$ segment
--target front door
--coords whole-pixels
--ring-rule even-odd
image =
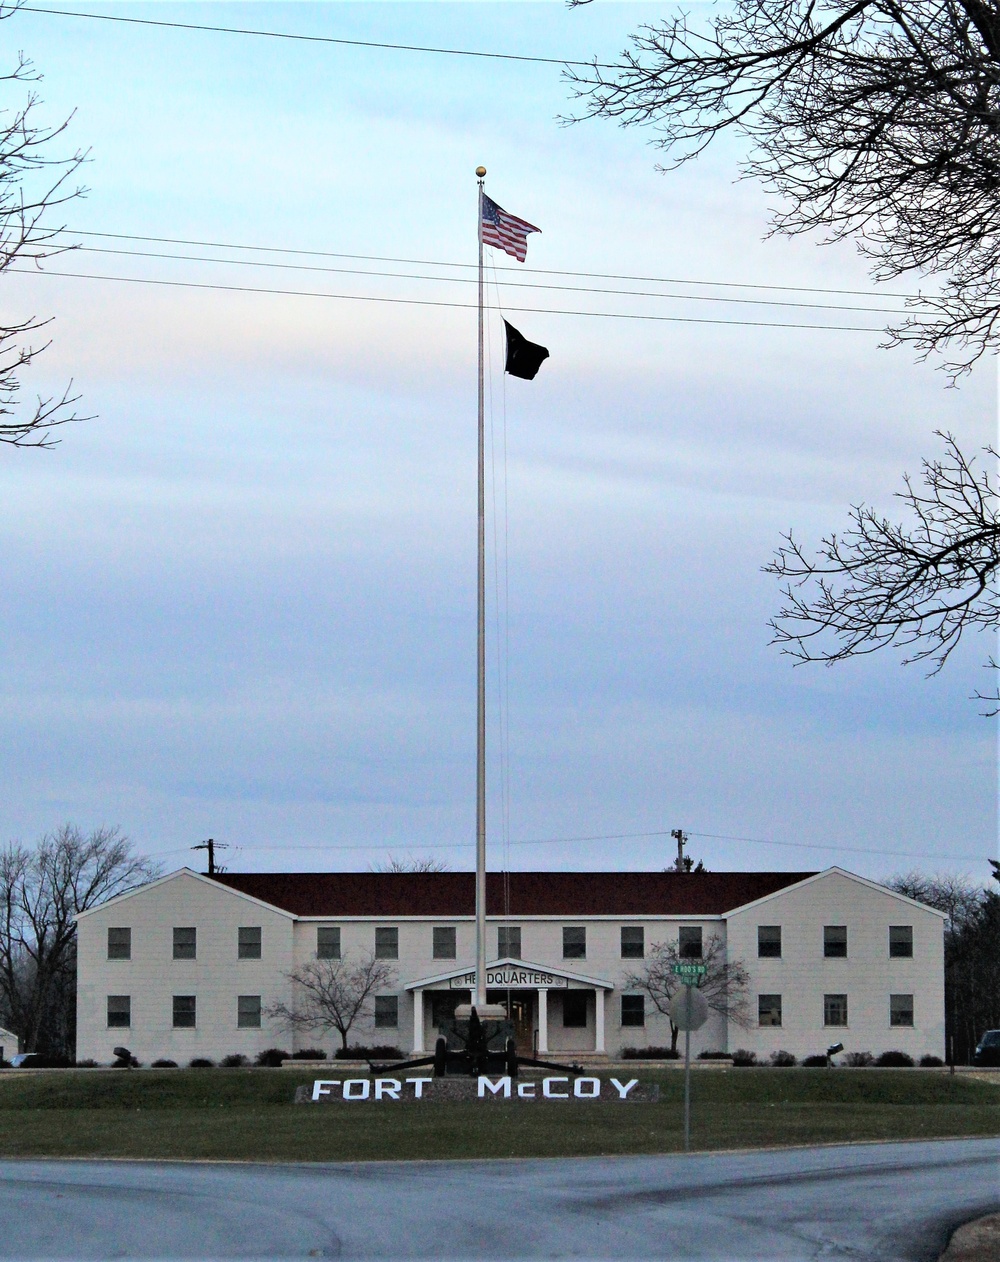
[[[518,1052],[522,1055],[532,1055],[534,1036],[534,993],[529,991],[504,991],[489,992],[487,997],[489,1002],[501,1003],[507,1008],[508,1019],[514,1024],[514,1035]]]

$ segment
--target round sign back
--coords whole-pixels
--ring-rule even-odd
[[[706,999],[699,989],[695,987],[682,986],[670,1001],[669,1010],[670,1019],[679,1030],[699,1030],[706,1022],[709,1015],[709,1007]]]

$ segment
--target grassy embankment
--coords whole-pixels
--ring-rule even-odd
[[[659,1103],[626,1105],[611,1102],[422,1104],[414,1102],[293,1106],[294,1088],[316,1074],[276,1070],[215,1070],[55,1072],[19,1076],[16,1070],[0,1074],[0,1157],[34,1156],[306,1161],[554,1156],[672,1152],[682,1148],[682,1073],[638,1069],[628,1075],[662,1085]],[[1000,1134],[1000,1082],[903,1070],[766,1069],[702,1070],[693,1076],[692,1147],[700,1150],[838,1142]]]

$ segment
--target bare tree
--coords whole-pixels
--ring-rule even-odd
[[[939,293],[914,299],[912,316],[889,330],[892,342],[913,342],[923,355],[948,345],[960,353],[951,371],[962,372],[1000,335],[1000,14],[996,0],[762,0],[737,0],[709,19],[690,20],[685,13],[639,30],[615,66],[567,71],[585,116],[611,118],[626,126],[649,126],[672,167],[699,155],[716,136],[732,129],[750,142],[741,175],[759,180],[784,200],[772,221],[772,232],[792,235],[819,230],[827,242],[853,237],[879,282],[913,272],[940,278]]]
[[[346,1051],[349,1032],[356,1022],[370,1013],[376,993],[390,988],[395,981],[396,971],[389,963],[373,956],[364,957],[356,964],[349,963],[348,956],[337,959],[316,959],[285,975],[293,986],[293,1002],[291,1007],[281,1001],[265,1009],[265,1016],[287,1029],[326,1032],[336,1030],[342,1038],[342,1047]]]
[[[700,962],[706,966],[706,972],[698,981],[698,987],[708,1003],[709,1008],[742,1028],[750,1027],[749,990],[750,974],[742,960],[729,960],[726,945],[721,935],[713,934],[704,946]],[[691,962],[690,957],[682,956],[677,942],[653,943],[643,968],[627,975],[624,982],[626,988],[641,991],[648,996],[658,1012],[669,1017],[670,1002],[683,984],[673,970],[675,963]],[[671,1021],[671,1049],[676,1050],[679,1028]]]
[[[783,578],[785,603],[771,623],[775,643],[798,661],[836,662],[894,645],[911,651],[905,661],[929,661],[932,674],[940,670],[966,630],[995,629],[1000,622],[1000,602],[994,581],[1000,561],[1000,521],[995,480],[964,456],[951,435],[941,434],[947,448],[943,460],[924,461],[921,486],[904,476],[904,490],[896,495],[910,512],[907,525],[896,522],[864,505],[853,506],[848,530],[822,538],[816,557],[806,552],[790,531],[766,571]],[[996,460],[996,453],[988,447],[986,455]]]
[[[370,870],[379,873],[429,873],[450,871],[449,865],[443,861],[428,857],[418,857],[403,859],[390,855],[385,862],[377,862],[370,865]]]
[[[57,241],[64,228],[47,223],[47,214],[86,191],[71,182],[87,156],[79,150],[63,157],[53,155],[53,145],[66,129],[69,120],[50,128],[37,122],[40,101],[32,86],[41,79],[29,60],[19,53],[14,67],[0,76],[0,82],[6,89],[25,88],[20,104],[0,111],[0,273],[13,270],[16,264],[30,263],[38,269],[45,258],[66,248]],[[20,402],[22,373],[50,343],[36,343],[31,338],[50,321],[30,317],[10,324],[0,324],[0,442],[18,446],[47,447],[53,445],[52,428],[80,418],[71,409],[79,396],[72,396],[72,382],[60,396],[39,397],[33,406]],[[15,15],[18,5],[0,2],[0,21]]]
[[[70,1038],[72,1023],[63,1008],[73,999],[76,953],[76,915],[151,879],[159,873],[156,864],[133,853],[131,842],[116,828],[100,828],[85,836],[77,827],[68,824],[44,838],[32,849],[14,842],[0,849],[0,1003],[26,1051],[48,1041],[63,1044]],[[65,1045],[47,1049],[69,1054]]]

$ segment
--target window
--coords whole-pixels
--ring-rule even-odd
[[[131,1024],[130,995],[108,995],[107,1000],[107,1028],[129,1028]]]
[[[398,940],[399,932],[397,927],[375,929],[375,957],[382,959],[398,959]]]
[[[563,959],[586,959],[586,927],[563,927]]]
[[[431,1023],[442,1034],[444,1022],[453,1020],[457,1006],[461,1003],[468,1002],[467,993],[457,992],[443,992],[429,991],[431,1002]]]
[[[261,959],[262,951],[262,931],[260,926],[246,926],[238,928],[238,959]]]
[[[191,995],[173,995],[173,1028],[196,1028],[196,997]]]
[[[396,1028],[398,1024],[398,996],[393,995],[375,997],[375,1003],[374,1022],[375,1028]]]
[[[824,957],[829,958],[847,958],[847,926],[824,926]]]
[[[517,926],[499,926],[498,931],[498,958],[522,959],[521,936],[521,928]]]
[[[567,990],[563,995],[563,1018],[562,1023],[564,1028],[587,1028],[587,992],[582,990]]]
[[[192,960],[196,958],[196,952],[197,932],[196,928],[175,928],[173,930],[173,959]]]
[[[847,994],[824,994],[824,1025],[829,1027],[848,1026]]]
[[[645,1025],[644,995],[621,995],[621,1027],[641,1027]]]
[[[889,958],[913,958],[913,934],[912,925],[889,926]]]
[[[644,927],[634,927],[622,926],[621,931],[621,959],[639,959],[644,958]]]
[[[126,927],[112,928],[108,927],[107,956],[108,960],[131,960],[131,929]]]
[[[457,954],[456,947],[456,927],[434,927],[433,932],[433,959],[455,959]]]
[[[781,958],[782,952],[782,933],[781,926],[770,926],[760,925],[757,930],[758,944],[758,958]]]
[[[684,926],[679,929],[679,954],[682,959],[702,959],[702,927],[694,927]]]
[[[758,1025],[780,1027],[782,1023],[782,996],[778,994],[758,994]]]
[[[889,1023],[891,1027],[913,1027],[914,1023],[913,994],[891,994],[890,999],[890,1006]]]
[[[341,931],[339,927],[318,927],[317,932],[317,949],[316,954],[318,959],[341,959]]]
[[[238,995],[237,1024],[238,1028],[261,1028],[261,995],[256,995]]]

